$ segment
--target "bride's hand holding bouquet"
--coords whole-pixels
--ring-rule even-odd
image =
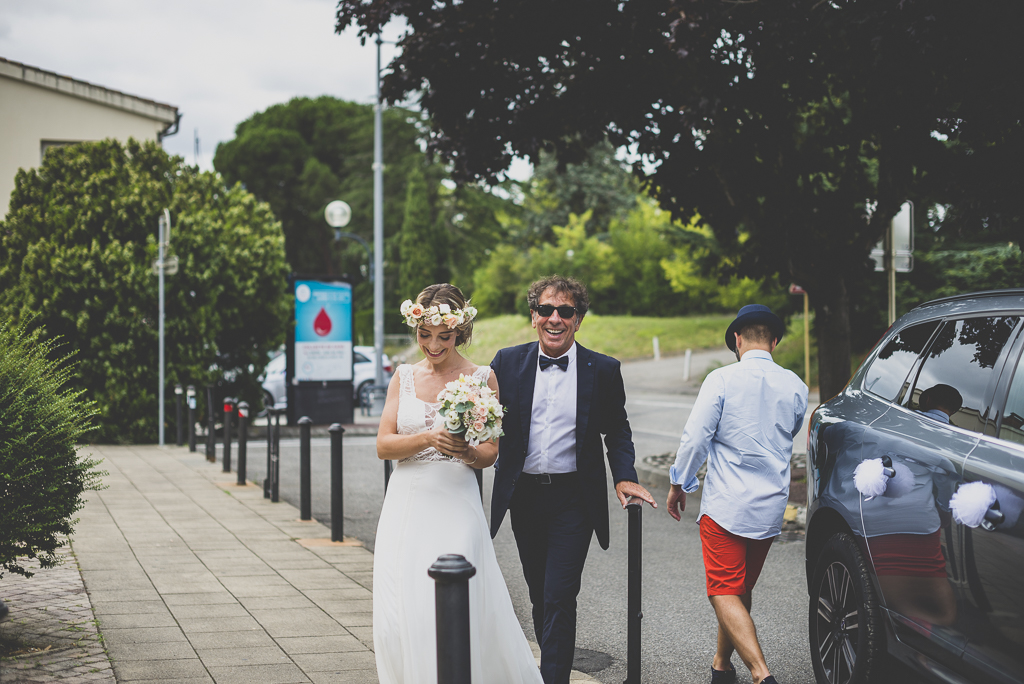
[[[503,434],[502,427],[503,409],[497,399],[495,392],[487,386],[487,382],[460,374],[459,380],[448,382],[437,398],[441,405],[437,411],[444,420],[444,427],[452,437],[456,437],[474,447],[482,443],[495,440]]]

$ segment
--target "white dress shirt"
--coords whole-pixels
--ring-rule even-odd
[[[577,471],[576,460],[577,372],[577,347],[575,342],[563,356],[568,358],[568,368],[564,371],[553,365],[542,371],[539,365],[539,354],[533,398],[528,452],[522,471],[529,474],[552,474],[573,472]]]
[[[670,480],[689,493],[698,490],[697,470],[707,458],[708,464],[698,519],[706,515],[732,534],[752,539],[763,539],[779,535],[788,497],[793,439],[799,433],[806,412],[808,388],[794,373],[775,364],[769,352],[755,349],[746,352],[740,362],[711,371],[702,385],[683,432],[675,463],[670,470]]]

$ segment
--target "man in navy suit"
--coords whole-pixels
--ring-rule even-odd
[[[586,349],[575,342],[575,335],[590,305],[585,285],[571,278],[551,276],[531,284],[528,295],[532,323],[540,341],[500,350],[491,364],[499,383],[500,401],[506,407],[491,505],[491,535],[495,536],[508,510],[530,594],[535,632],[541,647],[541,673],[546,684],[568,684],[575,647],[577,595],[593,532],[604,550],[610,542],[606,476],[601,439],[602,433],[618,499],[624,508],[628,497],[635,496],[657,507],[648,490],[636,483],[635,454],[625,408],[625,396],[619,361]]]

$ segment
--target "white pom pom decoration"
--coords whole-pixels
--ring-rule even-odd
[[[978,527],[984,519],[986,512],[997,500],[995,491],[991,485],[980,481],[962,484],[950,498],[950,509],[955,520],[959,523],[972,528]]]
[[[898,498],[910,493],[914,486],[915,480],[914,473],[902,462],[896,461],[893,465],[895,474],[889,481],[885,493],[886,498]]]
[[[884,472],[884,466],[881,459],[869,459],[860,463],[855,470],[854,477],[854,484],[858,491],[866,497],[871,498],[882,495],[885,491],[889,479]]]

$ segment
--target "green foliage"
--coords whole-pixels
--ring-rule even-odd
[[[26,323],[15,325],[0,322],[0,501],[4,506],[0,518],[0,569],[27,576],[33,575],[24,566],[25,560],[38,559],[42,568],[51,567],[61,562],[56,550],[63,544],[61,537],[72,535],[75,521],[72,516],[83,506],[82,491],[99,488],[99,478],[105,474],[95,469],[98,462],[79,455],[76,446],[93,427],[92,420],[96,413],[94,403],[81,400],[83,391],[67,388],[73,369],[68,356],[53,358],[56,346],[40,329],[29,331]]]
[[[100,441],[154,442],[157,438],[158,283],[150,268],[157,256],[156,231],[158,216],[168,206],[172,217],[171,253],[179,258],[180,272],[166,277],[166,360],[168,388],[177,383],[199,386],[222,379],[224,373],[236,375],[236,392],[252,404],[261,396],[256,378],[266,364],[267,353],[281,344],[288,313],[283,236],[269,208],[239,186],[225,188],[219,176],[188,167],[153,143],[107,141],[56,148],[48,152],[39,169],[19,172],[8,215],[0,227],[0,318],[43,325],[77,351],[77,364],[70,382],[95,402],[101,418],[94,438]]]
[[[446,266],[447,244],[446,235],[439,225],[432,219],[427,187],[423,172],[419,167],[413,167],[408,176],[404,220],[398,237],[399,259],[399,289],[402,299],[414,299],[419,292],[428,285],[449,280]]]

